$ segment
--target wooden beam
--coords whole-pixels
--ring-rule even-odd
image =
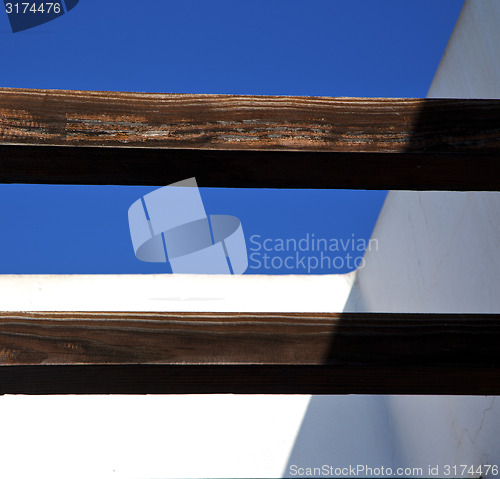
[[[422,100],[217,96],[0,89],[0,183],[139,184],[159,186],[195,175],[202,186],[297,188],[360,188],[373,189],[500,190],[500,100]],[[336,314],[206,313],[12,313],[0,313],[0,393],[297,393],[322,394],[345,393],[500,394],[500,356],[497,350],[500,331],[500,315]]]
[[[82,365],[0,366],[0,394],[220,394],[224,393],[243,394],[385,394],[458,395],[499,395],[500,369],[496,367],[477,367],[465,366],[461,368],[428,367],[370,366],[250,365],[105,365]]]
[[[162,186],[195,176],[199,185],[205,187],[274,188],[318,188],[418,190],[490,191],[500,191],[500,162],[497,154],[441,153],[340,153],[297,151],[246,151],[125,148],[22,146],[0,145],[0,183],[119,185],[137,185]]]
[[[195,176],[201,186],[290,188],[434,189],[449,190],[500,190],[500,100],[392,99],[372,99],[297,97],[264,97],[209,95],[176,95],[133,93],[0,89],[0,183],[132,184],[158,186]]]
[[[483,151],[485,147],[496,148],[500,147],[500,100],[394,99],[262,96],[194,95],[49,90],[0,89],[0,110],[1,114],[0,135],[3,143],[91,146],[132,146],[154,148],[173,148],[235,150],[287,150],[349,152],[434,152]]]
[[[308,314],[304,313],[56,313],[0,313],[0,393],[75,392],[83,388],[88,392],[147,392],[198,393],[202,392],[307,393],[356,393],[500,394],[500,314],[419,314],[353,313]]]

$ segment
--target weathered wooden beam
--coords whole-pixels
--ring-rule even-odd
[[[317,97],[264,97],[209,95],[177,95],[133,93],[0,89],[0,183],[128,184],[163,185],[194,175],[202,186],[239,187],[488,190],[500,190],[500,100],[390,99],[321,98]]]
[[[449,190],[500,190],[500,100],[417,100],[171,95],[0,89],[0,183],[136,184],[163,185],[195,175],[201,186],[300,188],[434,189]],[[497,347],[500,331],[499,315],[334,314],[164,313],[0,313],[0,393],[313,393],[500,394],[500,358]]]
[[[69,392],[85,388],[89,392],[173,392],[177,393],[214,392],[295,393],[369,393],[500,394],[500,315],[477,314],[295,313],[97,313],[52,312],[11,313],[0,313],[0,392]],[[59,383],[55,378],[70,376],[76,374],[68,383]],[[92,373],[84,373],[78,364],[90,366]]]
[[[1,114],[0,135],[3,143],[93,146],[127,146],[229,150],[287,150],[349,152],[447,152],[500,147],[500,100],[394,99],[263,96],[194,95],[47,90],[0,89],[0,110]]]

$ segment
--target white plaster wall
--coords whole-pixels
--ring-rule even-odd
[[[303,396],[250,396],[238,395],[160,396],[0,396],[0,477],[8,479],[44,478],[79,479],[125,478],[130,479],[280,477],[307,406],[308,398]]]
[[[378,250],[368,251],[365,256],[366,267],[358,273],[354,286],[346,306],[346,311],[425,312],[500,312],[500,257],[498,250],[500,243],[500,192],[430,192],[390,191],[387,197],[372,236],[378,240]]]
[[[301,477],[293,472],[300,468],[330,466],[345,468],[361,466],[375,468],[391,468],[393,477],[448,477],[446,466],[457,466],[460,473],[460,465],[473,466],[476,471],[480,465],[499,464],[498,432],[500,428],[500,407],[496,397],[423,396],[312,396],[302,425],[284,473],[284,477]],[[348,477],[376,477],[378,474],[357,474],[346,470]],[[463,476],[451,474],[452,477],[479,477],[479,474],[467,474]],[[429,466],[438,473],[434,476],[429,473]],[[499,477],[491,473],[482,477]]]
[[[220,312],[342,312],[349,294],[355,277],[355,272],[341,275],[268,275],[183,275],[159,274],[137,275],[0,275],[0,303],[2,311],[186,311],[201,312],[205,311]]]

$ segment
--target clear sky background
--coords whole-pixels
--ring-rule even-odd
[[[255,1],[82,0],[73,10],[48,24],[13,35],[6,14],[0,11],[0,86],[7,87],[197,93],[378,97],[425,97],[463,4],[463,0],[279,0]],[[0,223],[3,230],[0,240],[0,273],[136,273],[169,272],[168,265],[140,263],[134,256],[129,236],[127,216],[128,206],[153,187],[106,187],[2,185],[0,189]],[[233,214],[241,219],[246,237],[298,239],[314,234],[316,238],[369,238],[387,192],[256,190],[202,188],[201,192],[208,214]],[[301,268],[259,268],[251,261],[248,273],[287,274],[308,272]],[[349,267],[333,269],[314,269],[311,273],[344,273]]]

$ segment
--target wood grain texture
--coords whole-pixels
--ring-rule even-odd
[[[500,100],[388,99],[323,98],[315,97],[268,97],[205,95],[180,95],[133,93],[0,89],[0,183],[163,185],[195,176],[201,186],[223,187],[397,189],[436,190],[500,190]]]
[[[452,383],[463,376],[480,391],[500,392],[500,383],[478,383],[480,377],[498,377],[500,373],[500,315],[468,314],[423,314],[347,313],[330,314],[280,313],[40,313],[5,313],[0,313],[0,377],[7,393],[11,368],[19,372],[36,370],[18,368],[22,366],[49,365],[100,365],[105,366],[156,365],[155,375],[165,374],[167,383],[158,386],[160,391],[185,392],[247,392],[300,393],[374,391],[389,393],[408,391],[417,392],[419,383],[430,393],[471,393],[471,388]],[[131,368],[120,380],[121,388],[132,387],[141,379],[134,375],[142,369]],[[105,392],[106,382],[102,379],[114,369],[101,368],[102,375],[89,390]],[[426,377],[413,378],[413,387],[405,376],[407,371],[425,371]],[[192,380],[204,374],[205,386],[193,386],[183,374]],[[353,377],[370,381],[352,390]],[[246,383],[243,371],[249,371],[252,379]],[[114,392],[116,386],[110,384],[109,392]],[[67,371],[72,369],[57,369],[47,371]],[[262,384],[256,386],[260,374]],[[91,375],[84,382],[92,383]],[[73,378],[72,387],[79,387]]]
[[[220,95],[194,95],[48,90],[0,89],[0,139],[2,144],[24,144],[130,146],[173,148],[257,150],[293,150],[347,152],[442,152],[472,150],[497,149],[500,145],[500,100],[394,99]]]

